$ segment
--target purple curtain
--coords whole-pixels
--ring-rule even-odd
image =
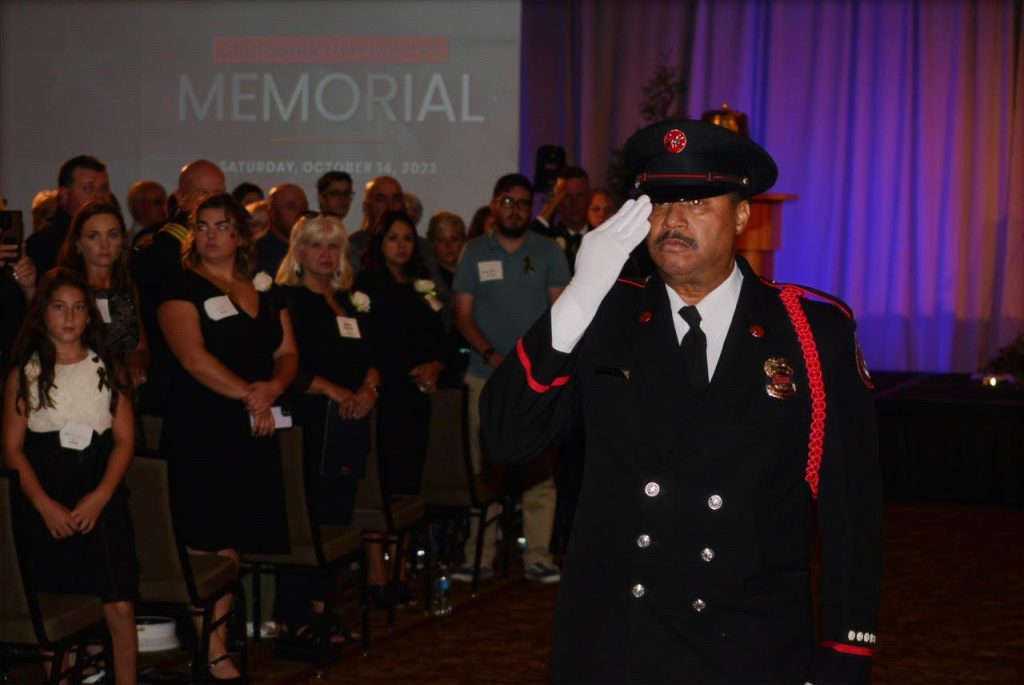
[[[601,179],[610,154],[639,124],[640,89],[660,61],[685,66],[684,113],[694,116],[725,103],[750,115],[752,137],[773,153],[781,172],[775,191],[800,195],[785,207],[783,247],[776,257],[776,277],[833,292],[854,306],[864,353],[873,368],[972,371],[1024,329],[1024,54],[1021,48],[1021,6],[1012,0],[983,2],[890,0],[832,1],[705,0],[692,4],[666,3],[549,2],[524,2],[524,27],[537,5],[562,9],[576,39],[562,81],[576,85],[575,121],[563,92],[546,92],[545,114],[558,111],[565,139],[544,141],[565,143],[594,178]],[[536,130],[550,137],[558,132],[536,126],[531,116],[532,74],[528,53],[537,36],[524,31],[523,167],[531,163]]]

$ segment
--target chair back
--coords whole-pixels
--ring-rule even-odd
[[[291,563],[308,566],[318,566],[318,561],[314,552],[315,542],[306,490],[303,454],[303,430],[296,426],[291,428],[277,431],[279,441],[283,475],[288,532],[291,551]]]
[[[18,476],[17,470],[0,469],[0,623],[9,623],[16,617],[23,620],[32,614],[23,579],[15,537],[14,508],[17,502]]]
[[[390,527],[380,477],[377,451],[378,447],[378,417],[375,411],[371,418],[370,439],[370,448],[367,458],[364,475],[358,486],[355,498],[353,513],[353,525],[365,531],[381,531],[386,530]]]
[[[144,435],[143,436],[145,444],[145,453],[151,454],[155,454],[159,451],[161,433],[162,431],[163,418],[155,415],[141,415],[140,421]],[[141,441],[136,439],[137,451],[142,452],[137,448]]]
[[[422,481],[422,495],[426,505],[447,506],[475,506],[474,480],[470,477],[468,453],[467,389],[463,386],[459,388],[441,388],[431,395],[431,421]]]
[[[141,601],[166,602],[190,602],[186,578],[172,521],[167,462],[163,459],[151,456],[135,456],[126,476],[126,482],[130,490],[129,506],[136,534],[136,550],[140,566],[139,588]]]

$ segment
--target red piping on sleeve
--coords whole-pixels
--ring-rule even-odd
[[[839,642],[822,642],[821,646],[825,648],[829,648],[842,653],[865,657],[873,657],[875,651],[871,648],[850,645]]]
[[[544,393],[554,387],[559,387],[564,385],[569,381],[569,376],[560,376],[555,378],[549,386],[541,383],[535,379],[532,373],[532,364],[525,350],[522,340],[521,338],[517,343],[516,349],[520,362],[523,367],[526,374],[527,383],[532,390],[538,393]]]

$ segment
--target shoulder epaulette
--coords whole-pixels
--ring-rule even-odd
[[[170,235],[180,243],[184,243],[188,233],[188,229],[185,227],[179,224],[171,222],[163,226],[160,230],[161,233],[166,233]]]
[[[853,318],[853,313],[851,308],[841,299],[833,295],[805,285],[788,283],[779,283],[760,276],[761,282],[780,291],[791,289],[798,291],[800,296],[806,298],[812,296],[821,301],[831,304],[837,308],[848,318]]]

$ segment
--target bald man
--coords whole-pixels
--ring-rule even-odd
[[[256,242],[258,269],[264,271],[272,277],[276,275],[279,266],[287,253],[292,229],[299,218],[308,211],[308,200],[303,190],[295,184],[287,183],[272,187],[267,198],[269,203],[268,218],[268,231]]]
[[[148,382],[139,390],[142,413],[159,415],[163,413],[162,401],[166,393],[166,372],[173,362],[157,322],[156,312],[164,284],[181,270],[181,247],[188,233],[189,216],[202,197],[210,193],[225,192],[225,175],[217,165],[207,160],[196,160],[182,167],[173,196],[177,207],[176,213],[165,224],[156,226],[152,232],[137,239],[132,268],[139,294],[141,314],[152,356],[152,366],[148,375]],[[137,444],[141,444],[141,436],[136,436]]]

